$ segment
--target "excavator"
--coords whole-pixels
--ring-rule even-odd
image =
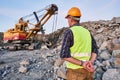
[[[19,49],[24,49],[29,48],[34,42],[35,44],[37,37],[36,39],[38,32],[39,32],[43,33],[40,35],[43,37],[45,33],[45,30],[43,28],[44,24],[54,15],[54,17],[57,13],[58,15],[58,8],[55,4],[51,4],[42,9],[38,11],[34,12],[33,13],[20,18],[18,21],[18,23],[16,23],[14,28],[10,29],[5,32],[4,31],[4,36],[3,38],[5,46],[5,48],[10,49],[18,50]],[[40,14],[41,13],[43,14]]]

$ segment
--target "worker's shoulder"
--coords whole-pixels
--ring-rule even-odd
[[[72,33],[71,29],[69,28],[65,30],[64,33],[64,34],[68,34]]]

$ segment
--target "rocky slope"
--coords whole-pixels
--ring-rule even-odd
[[[59,56],[61,47],[62,39],[62,34],[66,28],[62,28],[53,33],[46,35],[47,39],[52,43],[52,45],[49,49],[46,45],[42,45],[40,49],[34,50],[28,50],[10,51],[0,49],[0,80],[65,80],[65,70],[66,72],[65,64],[60,58]],[[90,30],[90,31],[93,35],[97,43],[98,47],[99,53],[94,65],[95,69],[94,80],[120,80],[120,38],[120,17],[114,17],[113,19],[109,20],[90,21],[81,23],[84,27]]]

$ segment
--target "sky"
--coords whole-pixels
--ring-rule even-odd
[[[22,17],[30,14],[35,11],[37,11],[51,4],[56,4],[58,7],[58,11],[57,22],[56,29],[59,29],[63,27],[67,27],[68,26],[67,19],[66,21],[65,17],[68,11],[71,7],[76,7],[80,8],[82,14],[81,21],[82,22],[90,21],[103,20],[110,20],[114,17],[120,17],[120,0],[1,0],[0,5],[0,32],[4,32],[11,28],[13,28],[15,24],[16,24],[20,17]],[[53,23],[53,17],[42,27],[47,31],[44,32],[49,33],[53,32],[52,31]]]

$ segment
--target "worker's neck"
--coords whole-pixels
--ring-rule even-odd
[[[76,24],[79,24],[79,22],[71,22],[70,27],[71,27]]]

